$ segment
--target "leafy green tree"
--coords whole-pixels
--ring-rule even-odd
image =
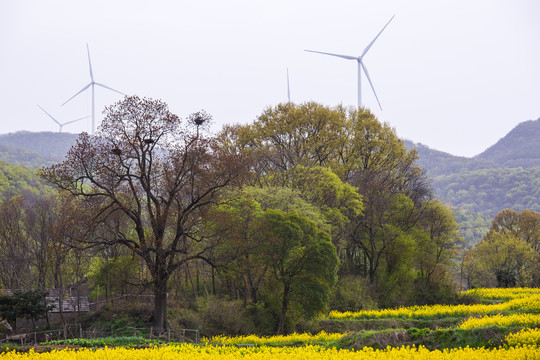
[[[348,131],[351,140],[344,145],[338,167],[342,167],[340,172],[346,181],[358,188],[364,204],[364,210],[362,216],[358,218],[349,240],[353,247],[350,251],[360,250],[363,255],[363,275],[369,277],[370,283],[374,284],[379,265],[386,250],[400,235],[415,226],[423,208],[431,198],[431,193],[422,171],[415,163],[417,157],[415,151],[408,151],[393,129],[389,125],[380,123],[369,111],[352,109],[350,113],[350,127]]]
[[[508,209],[504,209],[496,215],[492,222],[491,228],[484,238],[488,239],[496,233],[503,234],[510,234],[523,240],[530,244],[535,251],[540,252],[540,213],[529,210],[525,210],[520,213],[514,210]]]
[[[533,276],[540,270],[538,266],[540,257],[527,242],[508,233],[493,233],[489,238],[482,241],[476,245],[473,249],[469,250],[464,265],[467,270],[467,276],[470,287],[520,287],[533,286]]]
[[[48,312],[52,310],[52,305],[48,304],[46,297],[47,293],[40,290],[16,290],[13,295],[17,300],[16,308],[17,310],[17,316],[20,317],[31,320],[35,329],[35,322],[41,318],[47,317]]]
[[[337,249],[339,254],[343,253],[343,248],[346,246],[345,241],[352,226],[351,221],[355,220],[362,215],[363,209],[362,196],[358,193],[358,189],[343,181],[329,168],[317,166],[309,168],[299,166],[291,172],[291,187],[300,191],[301,197],[319,208],[326,222],[330,226],[329,232],[332,236],[332,240]]]
[[[47,303],[46,297],[47,293],[40,290],[17,290],[10,294],[4,294],[0,295],[0,316],[10,322],[14,327],[16,323],[17,318],[23,318],[31,320],[35,328],[35,321],[41,318],[47,317],[47,313],[52,309],[51,305]]]
[[[250,154],[253,161],[253,184],[272,186],[284,186],[288,180],[288,171],[299,165],[308,167],[317,166],[328,166],[330,161],[335,161],[338,157],[343,141],[347,136],[345,125],[346,119],[346,109],[340,106],[331,108],[312,102],[308,102],[300,105],[285,103],[266,108],[254,123],[232,129],[237,135],[233,136],[238,148]]]
[[[256,201],[260,206],[262,210],[279,210],[286,213],[291,212],[295,212],[307,218],[315,223],[319,229],[330,233],[331,228],[320,208],[306,200],[300,190],[284,186],[269,187],[246,187],[241,191]]]
[[[225,276],[232,278],[235,283],[241,283],[244,289],[244,306],[247,306],[248,298],[254,303],[258,302],[258,290],[266,277],[268,268],[268,259],[265,255],[267,245],[264,241],[264,235],[261,230],[263,210],[259,204],[251,195],[248,188],[230,193],[226,196],[227,201],[213,207],[208,213],[206,220],[206,228],[215,233],[220,234],[220,243],[214,250],[212,263],[216,265]]]
[[[324,310],[328,303],[330,291],[337,279],[338,260],[335,249],[328,234],[319,230],[313,222],[299,215],[291,213],[287,214],[273,210],[267,210],[264,215],[267,224],[266,235],[270,244],[269,251],[271,273],[280,285],[281,301],[281,308],[277,330],[278,334],[284,333],[287,313],[292,302],[299,308],[307,319]]]
[[[451,261],[457,258],[458,252],[463,244],[463,239],[459,236],[458,229],[458,225],[454,219],[452,211],[436,200],[428,204],[421,217],[418,226],[426,236],[417,236],[417,267],[420,275],[424,282],[426,288],[430,287],[433,276],[440,267],[446,265],[450,265]]]

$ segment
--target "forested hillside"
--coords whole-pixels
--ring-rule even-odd
[[[460,157],[432,149],[424,145],[405,140],[407,148],[416,148],[419,156],[419,163],[432,179],[432,186],[436,196],[454,208],[462,230],[462,234],[469,243],[477,243],[489,228],[491,219],[501,210],[508,208],[518,211],[528,209],[540,212],[540,120],[522,122],[495,144],[481,154],[471,158]]]

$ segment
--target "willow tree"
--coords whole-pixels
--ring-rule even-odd
[[[215,244],[206,237],[201,230],[200,221],[205,212],[216,200],[221,190],[233,184],[242,172],[241,167],[242,162],[237,155],[220,151],[219,143],[203,130],[210,117],[204,112],[192,114],[186,123],[169,111],[165,102],[131,96],[105,109],[105,117],[94,138],[84,133],[80,135],[75,145],[70,149],[64,162],[42,170],[42,176],[62,190],[80,199],[89,215],[89,229],[97,230],[112,217],[122,216],[126,221],[114,232],[105,232],[108,236],[97,236],[85,238],[89,245],[114,246],[124,246],[143,259],[152,277],[154,296],[154,326],[158,329],[167,328],[167,282],[174,271],[190,260],[205,259],[208,252]]]

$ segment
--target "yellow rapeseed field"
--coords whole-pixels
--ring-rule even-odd
[[[492,326],[534,326],[540,323],[540,314],[520,314],[504,315],[498,314],[493,316],[486,316],[479,318],[470,318],[461,323],[459,327],[461,329],[467,329],[480,328]]]
[[[540,312],[540,289],[518,288],[520,289],[482,289],[474,290],[478,295],[496,299],[505,299],[508,301],[492,304],[452,305],[434,305],[403,307],[395,309],[367,310],[352,312],[345,312],[331,311],[327,318],[332,319],[363,319],[386,318],[432,318],[452,316],[464,316],[475,315],[496,314],[504,311],[515,310],[526,312]]]
[[[260,337],[256,335],[238,336],[233,337],[223,336],[216,336],[209,339],[208,338],[204,338],[200,341],[205,344],[235,345],[240,344],[251,344],[259,346],[263,345],[272,346],[284,345],[303,344],[314,344],[324,342],[335,341],[340,339],[346,334],[340,333],[327,333],[323,331],[314,335],[307,333],[300,334],[296,333],[285,335],[266,336]]]
[[[540,294],[540,288],[481,288],[477,289],[473,289],[462,292],[463,295],[467,295],[478,296],[483,298],[494,299],[512,299],[522,297],[526,297],[535,294]]]
[[[531,328],[524,328],[519,332],[508,335],[505,339],[506,343],[511,346],[524,345],[540,345],[540,328],[529,329]]]
[[[85,349],[77,350],[64,350],[38,354],[33,352],[25,354],[16,354],[12,352],[3,355],[2,359],[11,360],[33,359],[40,360],[65,360],[69,359],[78,360],[103,360],[108,359],[127,360],[152,359],[167,360],[171,359],[216,360],[253,359],[264,360],[291,360],[300,359],[307,360],[326,359],[330,360],[367,359],[378,359],[383,360],[398,359],[409,360],[467,359],[471,360],[492,359],[509,359],[513,360],[524,359],[540,359],[540,348],[536,346],[523,346],[493,349],[484,349],[460,348],[441,351],[430,351],[423,347],[411,347],[389,348],[382,350],[367,348],[358,351],[329,349],[309,345],[301,347],[261,347],[241,348],[226,346],[219,347],[211,346],[181,345],[179,346],[167,346],[142,349],[109,348],[94,350]]]

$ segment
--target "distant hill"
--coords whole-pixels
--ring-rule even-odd
[[[432,149],[427,146],[420,143],[414,143],[409,140],[403,140],[407,148],[412,149],[416,149],[419,157],[418,164],[427,171],[430,177],[436,177],[440,175],[445,175],[477,170],[497,168],[499,167],[496,163],[490,160],[481,158],[470,158],[457,156],[437,150]]]
[[[514,168],[519,167],[528,168],[540,166],[540,118],[536,120],[526,121],[519,124],[495,144],[480,154],[475,157],[475,159],[484,159],[495,163],[502,167],[507,167]]]
[[[11,164],[22,165],[31,168],[38,168],[42,166],[48,166],[62,161],[67,152],[79,135],[68,133],[46,132],[34,132],[22,131],[19,132],[0,135],[0,160]]]
[[[479,155],[472,158],[460,157],[432,149],[424,145],[405,140],[406,147],[417,150],[419,157],[418,164],[425,169],[432,182],[432,187],[437,197],[454,208],[463,231],[463,235],[469,243],[474,243],[481,239],[490,226],[491,219],[501,210],[509,208],[519,211],[528,209],[540,212],[540,119],[521,123],[495,144]]]

